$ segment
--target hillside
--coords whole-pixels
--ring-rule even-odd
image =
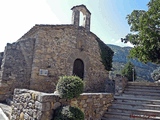
[[[122,69],[129,59],[127,57],[131,48],[132,47],[120,47],[115,45],[107,44],[107,46],[109,46],[114,52],[113,63],[113,67],[114,73],[120,73],[121,68]],[[141,62],[136,59],[131,59],[129,60],[133,63],[131,64],[134,64],[137,75],[137,80],[144,80],[153,81],[150,74],[152,73],[152,71],[158,67],[158,65],[148,62],[149,63],[145,64]]]

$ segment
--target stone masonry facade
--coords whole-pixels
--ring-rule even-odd
[[[85,116],[85,120],[101,120],[101,118],[106,110],[107,110],[113,100],[113,95],[108,93],[84,93],[80,95],[80,97],[72,99],[72,100],[61,99],[58,95],[59,94],[49,93],[44,93],[31,90],[23,89],[15,89],[14,94],[12,106],[12,120],[50,120],[53,118],[55,109],[63,105],[69,105],[78,107],[84,112]]]
[[[80,75],[85,83],[85,92],[105,92],[105,81],[108,76],[108,71],[106,71],[104,66],[101,61],[102,61],[100,48],[97,40],[100,40],[95,34],[90,31],[90,22],[91,14],[87,8],[83,4],[78,6],[74,6],[71,10],[73,11],[72,20],[72,24],[64,25],[36,25],[32,28],[17,41],[11,44],[7,44],[5,48],[4,54],[0,56],[1,66],[1,86],[7,86],[7,89],[3,89],[0,94],[0,101],[2,95],[7,94],[12,94],[15,87],[16,88],[23,88],[35,90],[43,92],[51,93],[55,91],[58,80],[60,76],[67,75]],[[81,11],[84,18],[83,25],[79,27],[79,17]]]
[[[100,50],[98,44],[96,40],[96,36],[90,33],[85,31],[85,29],[81,28],[75,28],[75,26],[50,26],[45,26],[39,25],[41,26],[37,26],[40,28],[37,40],[36,41],[34,50],[34,55],[32,67],[32,72],[30,82],[30,88],[36,90],[48,92],[52,91],[53,92],[57,83],[59,76],[66,75],[72,75],[73,73],[73,66],[74,62],[76,59],[80,59],[83,61],[84,65],[84,77],[83,79],[86,85],[85,91],[90,92],[100,92],[104,91],[104,85],[105,79],[108,74],[108,73],[104,68],[103,64],[101,63]],[[43,76],[39,75],[39,70],[42,69],[48,70],[48,76]],[[82,48],[84,50],[81,50],[81,46]]]

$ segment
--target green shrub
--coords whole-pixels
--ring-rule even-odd
[[[67,106],[62,106],[64,107],[60,107],[56,109],[54,116],[54,120],[84,120],[84,114],[79,108],[75,107]]]
[[[70,99],[75,98],[73,97],[78,97],[83,91],[84,87],[84,83],[83,82],[79,77],[75,76],[64,76],[60,77],[60,78],[56,87],[56,89],[58,92],[61,98]]]
[[[98,42],[101,53],[99,54],[101,54],[101,58],[102,60],[101,61],[105,67],[106,70],[109,71],[111,70],[112,66],[112,61],[114,53],[113,50],[104,43],[102,43],[104,42],[99,39],[100,38],[96,38],[97,42]]]

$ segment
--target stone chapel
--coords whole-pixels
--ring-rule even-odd
[[[91,15],[90,11],[87,9],[85,5],[80,5],[78,6],[74,6],[71,10],[73,11],[72,18],[72,24],[62,25],[36,25],[33,27],[17,41],[11,44],[8,43],[5,48],[4,52],[0,54],[1,73],[0,77],[1,81],[1,92],[0,94],[12,93],[14,88],[24,88],[31,89],[44,92],[54,92],[56,87],[57,82],[60,76],[67,75],[76,75],[83,79],[85,83],[85,92],[105,92],[105,81],[108,76],[108,72],[102,62],[101,53],[99,46],[98,41],[100,41],[104,44],[95,34],[90,31],[90,27]],[[80,12],[84,13],[83,14],[83,25],[79,27],[80,17]],[[6,89],[2,89],[3,87]]]

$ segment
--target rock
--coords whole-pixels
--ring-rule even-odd
[[[0,120],[9,120],[9,119],[5,114],[1,108],[0,109]]]
[[[2,104],[0,103],[0,107],[2,111],[5,114],[5,116],[7,116],[7,118],[9,118],[10,119],[11,118],[12,109],[11,106],[5,105],[5,104]],[[1,117],[0,117],[1,118]],[[0,120],[1,120],[1,119]]]
[[[22,111],[20,115],[20,120],[24,120],[24,113]]]

